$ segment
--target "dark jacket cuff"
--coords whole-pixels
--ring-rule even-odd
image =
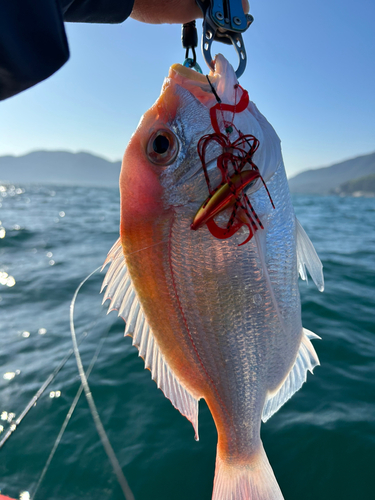
[[[121,23],[129,17],[133,8],[134,0],[62,0],[62,5],[64,16],[64,20],[70,22],[106,23]]]
[[[0,100],[10,97],[42,81],[58,70],[69,59],[69,50],[64,27],[64,21],[99,23],[121,23],[129,16],[135,0],[12,0],[1,3],[0,12]]]
[[[69,58],[69,51],[64,28],[60,3],[56,0],[27,0],[22,2],[14,1],[2,2],[0,20],[0,100],[10,97],[45,79],[59,69]]]

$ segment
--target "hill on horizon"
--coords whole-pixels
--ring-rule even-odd
[[[330,194],[342,184],[346,182],[368,176],[375,173],[375,152],[368,154],[359,156],[325,167],[306,170],[289,179],[289,185],[292,193],[309,194],[321,194],[323,195]]]
[[[85,152],[74,153],[66,151],[51,151],[39,150],[20,156],[9,155],[0,157],[0,182],[19,183],[27,184],[32,183],[110,187],[117,187],[121,168],[121,161],[112,162],[93,154]],[[289,185],[292,193],[330,195],[344,183],[370,175],[375,174],[375,152],[353,158],[325,167],[306,170],[289,179]]]
[[[85,152],[74,153],[66,151],[36,151],[20,156],[9,155],[0,157],[0,181],[5,182],[30,184],[31,183],[93,186],[114,187],[118,186],[121,165],[121,161],[112,162],[98,156]]]
[[[371,175],[346,182],[342,184],[337,188],[336,187],[335,193],[341,196],[369,196],[373,197],[375,194],[375,174],[371,174]]]

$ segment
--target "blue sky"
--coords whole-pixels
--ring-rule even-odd
[[[256,0],[251,3],[251,12],[256,19],[244,37],[248,58],[247,70],[240,80],[260,110],[274,126],[281,139],[288,176],[307,168],[324,166],[350,157],[375,151],[375,1],[359,0],[355,3],[344,0],[318,0],[311,2],[284,0]],[[0,155],[11,154],[20,155],[36,149],[89,151],[112,160],[120,159],[128,141],[141,116],[157,98],[170,64],[183,61],[185,55],[180,43],[181,29],[178,25],[145,25],[129,19],[121,25],[66,24],[71,54],[69,62],[52,77],[24,93],[0,103]],[[222,52],[236,65],[234,50],[223,50],[222,44],[214,44],[213,52]],[[198,48],[198,61],[204,70],[205,63]],[[201,21],[197,22],[200,36]]]

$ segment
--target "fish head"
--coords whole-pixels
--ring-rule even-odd
[[[173,207],[189,204],[195,201],[199,207],[199,200],[206,195],[207,187],[200,187],[188,179],[192,171],[201,170],[201,165],[197,150],[197,143],[200,137],[210,131],[211,126],[208,108],[180,83],[182,79],[188,78],[190,85],[208,86],[207,81],[202,75],[180,65],[173,65],[170,70],[169,76],[165,79],[160,96],[155,103],[143,116],[124,153],[120,178],[121,208],[121,232],[128,235],[134,230],[154,223],[156,219],[170,218]]]
[[[136,227],[141,228],[172,217],[175,209],[183,207],[186,215],[191,214],[191,220],[208,195],[207,174],[213,186],[219,185],[221,178],[220,170],[216,166],[217,159],[223,151],[221,146],[214,142],[205,150],[207,171],[203,171],[201,158],[198,153],[198,143],[203,136],[214,133],[210,109],[217,104],[217,96],[224,103],[236,104],[241,92],[233,69],[223,56],[216,56],[215,69],[207,77],[178,64],[172,66],[162,88],[161,94],[155,103],[143,116],[125,151],[120,180],[121,202],[121,233],[129,235]],[[276,169],[281,154],[279,140],[273,129],[251,102],[244,112],[236,114],[220,112],[219,120],[231,120],[234,126],[232,141],[239,137],[239,131],[244,134],[252,134],[261,143],[254,155],[254,161],[265,181],[271,176]],[[255,190],[262,186],[258,183]]]

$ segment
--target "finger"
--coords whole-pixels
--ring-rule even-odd
[[[202,12],[194,0],[170,0],[161,2],[160,0],[135,0],[134,6],[131,16],[132,18],[141,22],[153,24],[171,23],[183,24],[202,17]]]
[[[189,22],[195,19],[202,18],[202,12],[194,0],[169,0],[161,2],[160,0],[135,0],[134,6],[131,16],[135,20],[146,23],[153,24],[173,23],[182,24]],[[242,5],[245,13],[249,13],[249,4],[248,0],[242,0]]]

